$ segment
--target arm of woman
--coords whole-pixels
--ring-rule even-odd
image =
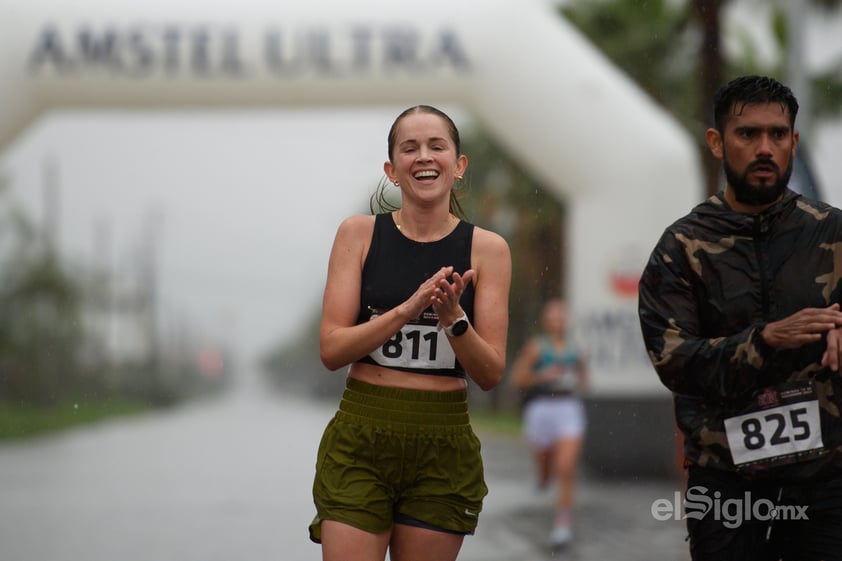
[[[474,382],[483,390],[489,390],[495,387],[502,378],[506,363],[506,346],[508,327],[508,304],[511,279],[511,257],[508,245],[498,234],[476,227],[474,234],[472,252],[472,266],[475,291],[473,325],[464,335],[450,338],[451,345],[460,363]],[[447,325],[459,316],[451,310],[439,310],[435,301],[433,305],[443,324]]]
[[[331,252],[323,300],[320,334],[320,356],[323,363],[329,370],[335,370],[358,360],[374,351],[401,329],[407,322],[419,316],[431,303],[435,289],[439,282],[452,273],[452,268],[444,268],[420,286],[409,300],[370,321],[357,325],[361,288],[362,271],[374,226],[374,216],[354,216],[343,221],[337,232]]]
[[[539,354],[539,350],[537,342],[534,339],[527,342],[523,347],[512,365],[512,384],[519,389],[525,389],[534,385],[533,366],[537,361]]]

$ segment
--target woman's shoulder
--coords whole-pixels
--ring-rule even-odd
[[[500,235],[493,231],[482,228],[478,226],[474,226],[473,243],[474,250],[487,255],[510,256],[510,251],[508,242]]]
[[[333,244],[333,252],[340,252],[348,255],[352,254],[364,256],[367,252],[373,235],[375,221],[374,216],[358,215],[354,215],[346,218],[341,222],[336,232]]]
[[[340,234],[356,237],[358,235],[365,235],[370,236],[374,228],[375,220],[375,215],[363,215],[352,215],[346,218],[340,223],[339,230]]]
[[[475,227],[471,246],[471,266],[476,272],[475,283],[479,283],[482,278],[494,279],[489,282],[503,289],[507,292],[511,282],[512,260],[508,244],[503,237],[496,233],[479,227]],[[484,275],[486,270],[493,273],[488,276]]]

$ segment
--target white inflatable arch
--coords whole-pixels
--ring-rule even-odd
[[[483,123],[507,149],[570,206],[567,286],[577,323],[586,330],[593,360],[593,387],[596,392],[628,394],[662,391],[643,354],[636,317],[635,282],[647,254],[665,226],[702,197],[702,179],[695,146],[670,115],[660,110],[542,0],[428,0],[422,3],[393,0],[288,0],[281,2],[250,0],[209,3],[203,0],[129,2],[123,1],[0,0],[0,150],[44,111],[55,108],[103,108],[341,106],[405,103],[458,104]]]

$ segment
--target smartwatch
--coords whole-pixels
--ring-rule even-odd
[[[450,325],[444,328],[445,333],[449,336],[454,337],[463,335],[467,331],[469,326],[469,322],[466,313],[463,312],[462,316],[458,318]]]

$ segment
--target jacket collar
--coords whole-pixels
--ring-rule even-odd
[[[764,226],[764,230],[778,221],[780,217],[786,215],[795,207],[795,203],[802,196],[787,187],[781,198],[771,206],[759,213],[745,213],[737,212],[730,208],[724,198],[724,192],[720,191],[695,207],[692,211],[704,221],[715,225],[719,229],[723,229],[723,234],[730,232],[737,233],[748,233],[756,231],[759,225]]]

